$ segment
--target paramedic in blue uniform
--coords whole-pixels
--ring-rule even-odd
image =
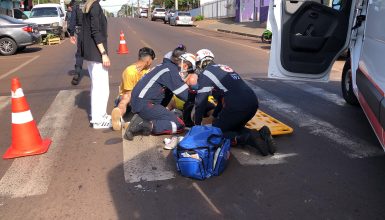
[[[71,0],[70,4],[72,8],[71,14],[69,22],[69,26],[68,31],[70,36],[70,40],[72,44],[77,44],[77,50],[75,56],[76,60],[75,67],[75,74],[71,82],[74,85],[78,85],[81,78],[83,63],[83,58],[81,55],[81,42],[79,36],[76,40],[75,33],[77,36],[80,34],[80,30],[82,25],[82,19],[83,13],[80,7],[80,3],[77,3],[76,0]]]
[[[168,89],[179,98],[184,101],[186,101],[188,97],[188,86],[182,79],[180,75],[186,72],[195,72],[195,57],[191,54],[183,54],[178,57],[177,51],[175,51],[170,59],[164,59],[162,64],[160,64],[142,78],[133,89],[131,104],[132,112],[135,113],[124,136],[127,140],[133,140],[133,137],[138,134],[147,135],[153,134],[157,135],[166,134],[173,134],[183,132],[185,126],[182,120],[164,106],[162,102],[165,97],[165,91]]]
[[[213,114],[214,119],[212,125],[221,129],[225,136],[232,139],[233,145],[239,144],[243,145],[247,144],[257,148],[264,156],[269,153],[274,154],[275,148],[269,129],[265,127],[258,133],[244,127],[248,121],[252,119],[258,110],[258,100],[256,95],[252,89],[247,85],[235,71],[228,66],[214,63],[214,55],[210,50],[202,49],[197,52],[196,63],[197,67],[200,71],[199,75],[193,74],[186,83],[190,85],[194,85],[194,75],[197,80],[198,89],[195,102],[195,117],[194,121],[196,125],[200,125],[206,111],[207,99],[209,95],[213,95],[218,102]],[[262,139],[262,146],[258,139]]]

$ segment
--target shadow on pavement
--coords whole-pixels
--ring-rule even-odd
[[[18,54],[25,54],[38,52],[42,50],[42,48],[40,47],[27,47],[23,50],[18,52]]]
[[[75,99],[75,105],[78,106],[79,109],[83,109],[87,115],[87,118],[90,118],[91,111],[90,106],[91,101],[90,98],[90,91],[86,90],[88,91],[83,91],[76,96]]]

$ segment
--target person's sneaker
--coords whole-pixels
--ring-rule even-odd
[[[273,155],[276,151],[276,147],[277,148],[272,136],[271,133],[270,129],[266,126],[263,126],[259,131],[261,137],[265,142],[268,148],[269,153]]]
[[[112,127],[111,118],[106,118],[105,116],[102,121],[97,123],[93,123],[93,128],[96,129],[103,129],[110,128]]]
[[[165,138],[164,141],[164,145],[165,143],[164,149],[169,150],[171,150],[175,148],[179,142],[179,138],[177,136],[173,136],[170,138]]]
[[[266,156],[269,154],[269,150],[268,147],[264,141],[261,137],[260,133],[258,131],[252,130],[251,129],[251,134],[248,139],[246,143],[252,147],[256,148],[261,154],[261,155]]]
[[[71,82],[72,85],[78,85],[80,81],[80,74],[75,74]]]
[[[112,126],[113,130],[118,131],[122,129],[122,120],[121,113],[119,108],[114,108],[111,113]]]

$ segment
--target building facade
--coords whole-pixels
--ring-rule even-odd
[[[263,23],[267,21],[268,9],[270,0],[200,0],[200,7],[190,11],[193,16],[202,15],[206,18],[211,19],[229,18],[233,18],[237,22],[258,22]]]

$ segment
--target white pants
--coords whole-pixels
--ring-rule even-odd
[[[91,61],[87,61],[87,65],[89,74],[91,79],[91,123],[98,123],[103,121],[103,117],[107,114],[107,107],[109,96],[109,79],[108,70],[103,67],[102,63],[95,62]]]

